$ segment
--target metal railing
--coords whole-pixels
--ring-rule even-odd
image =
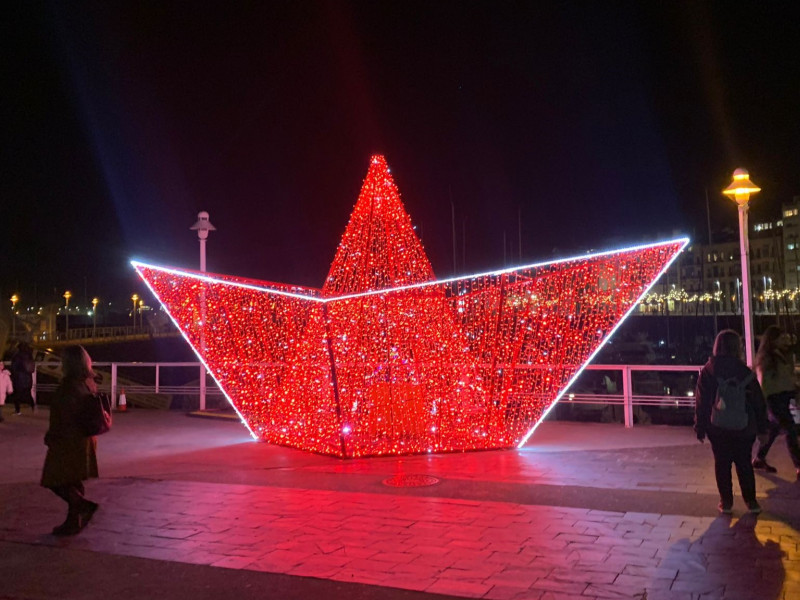
[[[206,410],[207,396],[221,397],[224,395],[213,380],[208,385],[208,375],[204,366],[198,362],[93,362],[93,368],[101,373],[110,371],[110,380],[104,379],[99,386],[99,390],[109,393],[114,409],[118,405],[120,389],[124,388],[126,395],[147,394],[161,394],[199,396],[200,410]],[[58,383],[38,383],[38,374],[43,373],[56,377],[60,377],[60,360],[36,362],[36,370],[33,374],[33,387],[32,394],[35,400],[37,392],[53,392],[57,387]],[[172,383],[162,384],[163,369],[194,369],[198,371],[197,382],[176,384]],[[147,382],[143,382],[138,378],[132,380],[119,375],[121,369],[147,369],[152,371],[143,377]],[[204,380],[207,385],[201,385]]]
[[[34,341],[43,343],[76,342],[90,342],[94,340],[108,341],[112,339],[139,339],[169,337],[178,337],[180,333],[174,330],[154,332],[145,327],[121,326],[111,326],[109,327],[89,327],[71,328],[67,331],[44,332],[34,336]]]
[[[610,394],[578,393],[570,392],[569,388],[562,397],[560,402],[578,403],[605,403],[611,405],[624,405],[624,424],[626,428],[633,428],[634,406],[662,406],[666,403],[677,408],[693,408],[695,404],[694,392],[682,395],[662,394],[634,394],[633,377],[633,372],[674,372],[699,374],[702,365],[593,365],[586,366],[586,371],[621,371],[622,377],[622,395]]]
[[[220,397],[224,395],[212,378],[209,382],[205,367],[200,362],[97,362],[92,365],[99,371],[110,372],[110,381],[101,382],[100,389],[110,394],[115,408],[118,402],[120,389],[124,388],[127,394],[163,394],[199,396],[199,410],[206,410],[207,396]],[[627,429],[634,426],[634,406],[668,406],[674,408],[694,408],[693,388],[684,394],[662,393],[637,393],[634,384],[634,373],[642,372],[655,373],[684,373],[696,376],[703,367],[698,365],[609,365],[593,364],[587,366],[581,377],[588,371],[598,371],[619,374],[622,384],[621,393],[579,392],[581,378],[577,379],[573,386],[564,393],[560,401],[561,405],[581,405],[624,406],[624,424]],[[55,360],[38,362],[34,378],[33,394],[35,399],[37,391],[50,392],[56,389],[57,383],[38,383],[36,374],[43,373],[57,378],[60,374],[60,362]],[[165,369],[197,369],[198,378],[187,383],[164,383],[163,373]],[[130,378],[125,377],[129,370],[149,369],[142,377]],[[206,386],[201,385],[200,381],[206,381]],[[124,372],[120,375],[121,368]]]

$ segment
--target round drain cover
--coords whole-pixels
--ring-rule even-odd
[[[440,483],[438,478],[426,475],[412,474],[399,474],[382,481],[384,485],[395,487],[419,487],[430,486]]]

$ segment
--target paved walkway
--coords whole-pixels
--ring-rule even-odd
[[[57,539],[47,533],[63,516],[63,503],[36,484],[44,452],[40,439],[46,426],[46,410],[34,416],[8,417],[0,432],[0,598],[193,598],[418,598],[451,597],[553,600],[605,598],[689,599],[722,598],[764,600],[800,597],[800,488],[782,443],[773,450],[778,476],[758,477],[759,497],[766,510],[758,519],[744,513],[742,499],[737,496],[734,517],[717,517],[710,448],[697,444],[688,428],[651,426],[625,430],[619,425],[546,422],[523,450],[344,461],[252,442],[237,423],[194,419],[171,413],[138,412],[117,416],[114,431],[100,439],[101,479],[89,483],[89,495],[102,505],[89,527],[73,539]],[[399,488],[383,485],[383,480],[400,475],[429,475],[441,481],[430,487]]]

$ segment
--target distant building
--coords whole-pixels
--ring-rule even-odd
[[[782,205],[784,274],[785,288],[794,289],[800,288],[800,252],[798,248],[800,244],[800,196],[795,196],[791,203],[785,203]]]
[[[692,315],[741,314],[741,252],[737,232],[726,230],[719,235],[723,240],[710,244],[692,243],[652,288],[639,307],[639,314],[677,314]],[[753,312],[759,314],[796,313],[800,307],[800,219],[800,196],[795,196],[791,202],[782,205],[781,218],[773,221],[750,222],[750,285],[752,297],[751,305]]]

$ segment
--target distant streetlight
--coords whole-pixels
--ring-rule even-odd
[[[732,183],[722,192],[737,203],[739,214],[739,228],[742,274],[742,310],[743,314],[746,360],[748,366],[753,367],[754,346],[750,290],[748,217],[749,201],[750,194],[758,193],[761,189],[749,179],[749,172],[745,169],[739,168],[734,171]]]
[[[139,319],[140,329],[144,330],[143,325],[143,312],[144,300],[140,299],[138,304],[139,310]]]
[[[65,299],[66,326],[66,339],[69,340],[69,301],[72,296],[71,292],[68,290],[62,295]]]
[[[96,336],[96,332],[97,310],[97,306],[100,300],[96,297],[94,297],[91,302],[93,307],[93,332],[92,337],[95,338]]]
[[[18,303],[19,298],[17,294],[13,294],[10,298],[12,305],[12,315],[11,319],[12,323],[12,337],[15,337],[15,332],[16,312],[15,308],[17,301]]]
[[[135,334],[136,322],[136,314],[137,302],[139,298],[138,294],[133,294],[131,298],[133,305],[132,313],[133,321],[134,332]]]
[[[206,272],[206,243],[209,231],[213,231],[217,229],[209,222],[209,214],[205,211],[198,212],[198,221],[189,229],[197,231],[200,244],[200,272]]]

